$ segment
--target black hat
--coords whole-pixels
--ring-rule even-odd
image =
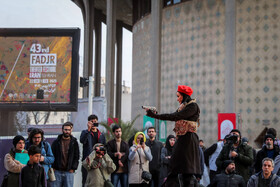
[[[21,140],[23,140],[25,143],[25,140],[23,136],[19,135],[18,135],[14,137],[13,142],[14,147],[16,147],[17,143]]]
[[[243,143],[246,143],[244,142],[248,143],[249,141],[247,137],[243,137],[242,140]]]
[[[271,138],[273,141],[274,142],[275,137],[271,134],[267,134],[264,139],[264,143],[265,142],[267,138]]]
[[[227,168],[229,164],[234,163],[234,161],[232,160],[225,160],[222,165],[222,168],[225,169]]]
[[[29,127],[31,128],[28,128],[27,132],[29,133],[34,129],[36,128],[32,127]]]
[[[230,133],[235,132],[239,133],[241,139],[241,132],[237,129],[232,129],[230,132]]]

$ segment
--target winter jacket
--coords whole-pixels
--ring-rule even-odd
[[[70,138],[70,142],[68,152],[67,169],[66,171],[72,170],[76,170],[78,168],[79,160],[79,146],[76,138],[71,135]],[[53,164],[52,165],[53,168],[57,170],[62,170],[62,146],[61,144],[62,134],[58,136],[58,137],[52,144],[52,151],[55,159]]]
[[[102,170],[104,176],[106,180],[110,178],[110,174],[115,171],[116,167],[112,160],[108,154],[106,154],[101,158],[97,159],[96,157],[96,153],[94,150],[83,162],[82,164],[83,166],[88,172],[85,184],[85,187],[103,187],[104,185],[104,180],[100,170]],[[95,145],[94,148],[96,147]]]
[[[262,171],[256,174],[251,176],[248,182],[247,187],[258,187],[259,180],[259,176],[262,175]],[[280,185],[280,179],[277,175],[273,174],[272,173],[272,177],[270,183],[268,187],[279,187]]]
[[[161,160],[161,149],[163,148],[163,144],[157,140],[151,141],[149,138],[146,143],[146,145],[150,147],[152,156],[153,156],[153,158],[151,162],[149,162],[149,169],[151,173],[154,172],[160,172]]]
[[[129,157],[128,157],[130,161],[129,168],[129,184],[139,184],[144,182],[148,183],[148,181],[143,180],[141,176],[142,172],[142,171],[140,168],[140,163],[139,154],[140,154],[142,166],[142,169],[145,171],[149,171],[149,161],[153,160],[152,159],[152,156],[150,148],[147,146],[145,146],[144,152],[142,148],[140,148],[135,152],[136,147],[135,143],[130,149],[129,153]]]
[[[23,187],[47,187],[46,175],[43,167],[39,164],[35,164],[26,163],[28,164],[24,167],[23,168],[20,175],[20,186]]]
[[[280,155],[279,155],[275,158],[274,163],[275,163],[274,170],[273,169],[272,174],[276,174],[276,175],[280,176]]]
[[[49,143],[45,141],[42,141],[40,144],[41,152],[41,156],[44,156],[44,161],[39,163],[39,164],[43,166],[46,173],[47,174],[49,169],[54,162],[54,158],[51,147]],[[26,149],[29,150],[27,149],[31,146],[29,142],[25,144]],[[48,175],[46,175],[46,179],[48,179]]]
[[[25,165],[22,164],[18,161],[14,159],[15,157],[15,150],[13,147],[9,153],[5,155],[4,162],[4,166],[5,168],[8,172],[8,178],[7,187],[18,187],[19,185],[19,178],[21,170]],[[27,153],[26,149],[24,152],[25,153]]]
[[[233,158],[235,163],[236,169],[237,174],[241,175],[244,179],[246,183],[250,177],[249,172],[250,167],[253,162],[253,151],[252,147],[244,143],[240,143],[240,144],[237,148],[238,157]],[[221,171],[222,165],[225,160],[230,160],[229,154],[231,149],[231,145],[229,144],[225,144],[216,161],[216,165],[217,165],[219,171]]]
[[[261,150],[257,152],[255,163],[255,172],[257,173],[261,171],[262,169],[262,160],[267,157],[269,156],[267,155],[268,149],[265,147],[267,146],[263,146]],[[276,145],[274,145],[273,151],[274,149],[274,154],[272,159],[274,160],[276,157],[277,156],[279,155],[279,147]]]
[[[224,171],[220,174],[216,175],[212,182],[207,186],[210,187],[246,187],[245,181],[244,180],[242,176],[235,174],[226,174]]]
[[[106,146],[108,155],[110,156],[116,166],[116,170],[114,172],[118,171],[119,167],[119,164],[118,162],[119,160],[117,156],[116,158],[114,154],[117,152],[117,147],[116,140],[114,139],[109,141],[108,141]],[[123,141],[121,141],[120,148],[120,152],[124,154],[123,155],[121,158],[121,161],[123,165],[123,171],[124,173],[128,173],[128,163],[129,147],[127,143]]]
[[[92,132],[91,132],[87,130],[83,130],[81,133],[80,137],[80,141],[83,145],[83,153],[82,160],[83,160],[90,154],[91,154],[96,143],[100,143],[104,145],[105,145],[106,141],[104,134],[102,133],[97,129],[98,137],[97,136],[98,141],[96,142],[95,143],[95,138],[93,136]]]

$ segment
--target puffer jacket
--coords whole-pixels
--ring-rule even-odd
[[[254,175],[252,175],[248,182],[247,187],[258,187],[259,177],[262,173],[262,171]],[[273,175],[271,179],[270,183],[268,187],[279,187],[280,185],[280,178],[275,174],[271,174]]]
[[[242,143],[237,147],[237,150],[238,156],[234,158],[234,160],[236,168],[236,173],[240,175],[244,178],[245,182],[247,182],[250,176],[249,174],[250,166],[252,165],[253,161],[253,151],[252,147],[246,144]],[[216,165],[217,165],[219,171],[221,171],[222,165],[225,160],[230,160],[229,154],[231,149],[231,145],[227,144],[225,144],[216,161]]]
[[[18,187],[19,185],[19,179],[21,170],[25,165],[22,164],[18,161],[14,159],[15,157],[15,150],[13,147],[9,153],[5,155],[4,162],[4,166],[5,168],[8,172],[8,182],[7,187]],[[26,149],[25,151],[24,149],[24,153],[27,153]]]
[[[95,147],[98,146],[103,145],[101,144],[96,144],[93,149],[94,151],[84,160],[82,164],[83,166],[88,172],[85,184],[85,187],[100,187],[104,186],[104,180],[102,174],[100,170],[102,170],[104,176],[107,181],[110,177],[110,174],[114,172],[116,168],[116,167],[111,158],[108,154],[106,154],[100,159],[96,159],[96,154]]]
[[[242,176],[234,174],[226,174],[225,172],[221,172],[223,173],[216,175],[212,182],[207,186],[210,187],[246,187],[246,185],[244,179],[243,180]]]
[[[142,175],[142,171],[140,168],[140,163],[139,154],[140,154],[142,165],[142,169],[145,171],[149,171],[149,161],[153,160],[152,159],[152,156],[150,148],[147,146],[145,146],[144,152],[142,148],[138,149],[135,153],[136,146],[135,144],[131,147],[130,148],[129,157],[128,157],[130,161],[129,168],[129,184],[139,184],[144,183],[142,182],[148,183],[148,181],[143,180],[141,176]]]

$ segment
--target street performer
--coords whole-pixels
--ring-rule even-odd
[[[175,127],[173,130],[175,131],[177,140],[175,144],[173,149],[173,153],[170,162],[170,173],[169,173],[166,181],[165,186],[179,186],[178,181],[178,177],[179,179],[180,186],[189,187],[195,187],[197,183],[195,176],[201,174],[200,160],[199,145],[199,139],[197,134],[196,134],[199,121],[199,117],[200,111],[199,107],[195,99],[190,99],[193,92],[191,87],[183,85],[179,85],[177,91],[177,100],[180,105],[178,109],[173,113],[169,114],[158,114],[152,110],[146,109],[147,116],[157,119],[164,120],[175,121]]]

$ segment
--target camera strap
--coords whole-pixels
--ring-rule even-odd
[[[99,166],[99,169],[104,180],[105,182],[106,180],[106,179],[101,168]]]
[[[141,158],[140,154],[137,149],[138,157],[139,155],[140,165],[139,166],[142,171],[143,171]]]

